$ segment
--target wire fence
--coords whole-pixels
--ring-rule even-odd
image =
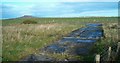
[[[118,44],[114,43],[116,44],[111,44],[113,45],[105,49],[104,50],[104,51],[96,55],[95,59],[96,63],[106,63],[110,61],[116,61],[116,59],[117,59],[120,52],[120,42],[116,43]]]

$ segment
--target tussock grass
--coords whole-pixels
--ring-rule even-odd
[[[13,60],[15,61],[19,60],[24,57],[28,55],[36,52],[40,50],[39,49],[54,42],[58,40],[69,33],[76,28],[77,28],[76,26],[65,24],[60,24],[54,23],[52,24],[46,24],[38,25],[40,24],[35,24],[23,25],[25,24],[10,26],[4,26],[3,29],[3,60]]]

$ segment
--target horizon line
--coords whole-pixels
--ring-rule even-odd
[[[118,16],[85,16],[73,17],[39,17],[28,15],[27,16],[32,16],[30,17],[27,18],[86,18],[95,17],[120,17]],[[23,18],[25,17],[24,16],[20,16],[22,17],[10,18],[0,18],[0,20],[11,19]],[[26,17],[24,18],[26,18],[28,17]]]

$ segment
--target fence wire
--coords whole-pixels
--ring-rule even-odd
[[[110,58],[108,56],[108,48],[110,47],[105,48],[100,54],[100,60],[101,62],[108,61],[115,61],[116,57],[117,57],[116,53],[117,47],[117,43],[115,43],[111,45],[111,49]]]

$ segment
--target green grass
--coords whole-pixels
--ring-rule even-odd
[[[2,50],[3,56],[3,61],[17,61],[25,57],[30,54],[34,54],[39,52],[39,48],[40,49],[47,45],[51,44],[60,39],[64,36],[65,36],[69,33],[74,30],[85,26],[85,24],[90,23],[103,23],[106,37],[106,40],[102,42],[102,43],[106,44],[108,43],[110,38],[111,38],[111,33],[112,35],[114,40],[116,41],[119,39],[115,36],[117,36],[116,29],[108,29],[109,25],[116,24],[118,20],[118,18],[116,17],[93,17],[89,18],[29,18],[29,20],[37,21],[39,23],[35,24],[22,24],[23,21],[28,20],[28,18],[24,19],[26,18],[9,19],[1,21],[3,22],[3,31],[2,29],[3,35],[3,52]],[[59,59],[61,58],[65,58],[64,56],[60,56],[58,53],[58,55],[54,55],[51,57],[58,57]],[[100,46],[96,48],[101,47],[101,43],[99,44]],[[97,52],[99,52],[98,50]],[[94,48],[95,49],[96,47]]]
[[[118,21],[118,17],[89,17],[85,18],[81,17],[82,18],[23,18],[9,19],[3,20],[3,25],[13,25],[11,24],[15,25],[13,24],[19,24],[26,20],[30,19],[31,20],[36,21],[40,24],[44,24],[55,23],[62,23],[75,24],[79,24],[84,23],[82,24],[89,23],[100,23],[98,22],[102,23],[100,22],[104,23],[108,23],[106,22],[113,23]]]

